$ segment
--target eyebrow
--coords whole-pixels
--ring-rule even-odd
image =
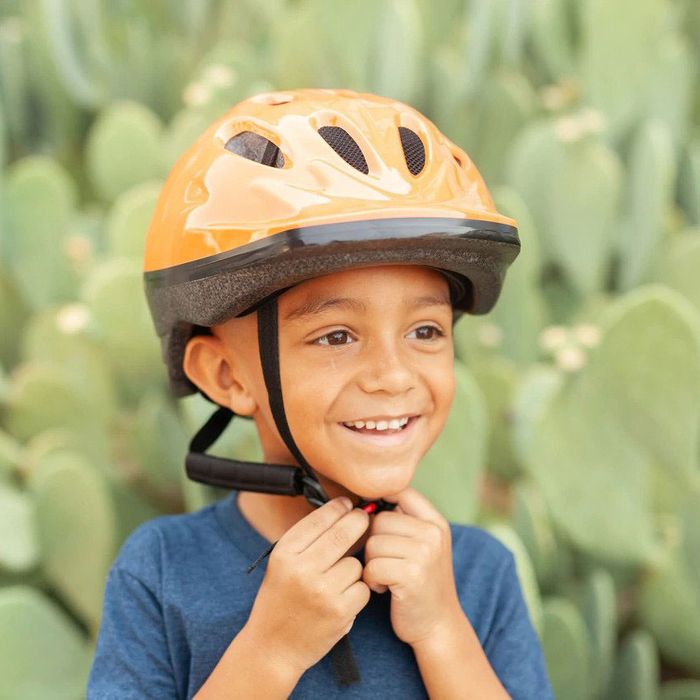
[[[367,304],[359,298],[339,297],[326,298],[322,297],[310,297],[299,306],[286,314],[283,320],[297,320],[304,317],[325,312],[332,309],[344,309],[360,313],[367,313]],[[448,294],[430,294],[403,300],[406,306],[412,308],[421,308],[431,306],[446,305],[451,307],[451,302]]]

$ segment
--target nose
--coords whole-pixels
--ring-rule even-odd
[[[400,339],[386,337],[374,339],[365,346],[362,353],[359,384],[364,391],[371,393],[383,390],[392,394],[398,394],[406,392],[415,386],[415,369],[412,364],[408,349],[402,346]]]

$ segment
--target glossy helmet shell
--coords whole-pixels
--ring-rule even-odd
[[[270,295],[318,275],[367,265],[414,264],[434,267],[448,276],[455,313],[485,314],[496,304],[507,268],[520,251],[516,220],[498,213],[482,178],[469,157],[414,108],[393,99],[345,89],[297,89],[259,94],[240,102],[210,126],[176,161],[162,189],[147,235],[144,264],[144,287],[173,392],[179,397],[198,391],[183,371],[182,362],[187,341],[199,327],[211,327],[246,312]]]

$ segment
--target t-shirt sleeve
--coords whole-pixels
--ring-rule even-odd
[[[489,634],[484,644],[484,651],[500,681],[514,700],[555,700],[548,675],[540,641],[530,619],[528,609],[522,592],[513,554],[507,549],[494,620]]]
[[[137,576],[123,567],[118,559],[109,571],[105,587],[102,617],[94,656],[87,684],[87,700],[108,700],[112,698],[123,700],[134,698],[155,698],[166,700],[178,698],[178,694],[167,642],[161,605],[152,585],[148,585]]]

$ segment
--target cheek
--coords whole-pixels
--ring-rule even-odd
[[[295,376],[283,379],[284,395],[284,408],[291,431],[301,448],[301,442],[305,436],[316,434],[322,429],[332,411],[332,405],[335,398],[333,391],[334,382],[329,379],[323,372],[306,370],[298,366]]]
[[[445,362],[431,374],[429,383],[434,406],[433,425],[435,430],[439,433],[444,426],[448,418],[453,402],[456,391],[456,380],[453,362]]]

